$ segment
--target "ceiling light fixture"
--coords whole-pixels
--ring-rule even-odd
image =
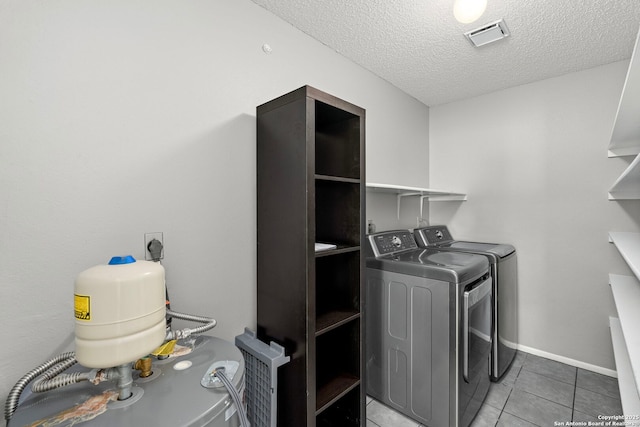
[[[487,0],[455,0],[453,8],[453,12],[455,17],[458,22],[463,23],[470,23],[476,21],[484,12],[486,8],[487,4]]]

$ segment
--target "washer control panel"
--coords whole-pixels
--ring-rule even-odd
[[[408,249],[416,249],[417,245],[411,232],[407,230],[397,230],[393,231],[383,232],[370,235],[368,237],[376,257],[389,254]]]

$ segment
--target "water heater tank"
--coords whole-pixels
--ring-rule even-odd
[[[149,354],[163,343],[166,335],[165,309],[165,277],[164,268],[159,263],[137,260],[130,256],[112,258],[108,265],[99,265],[88,269],[79,274],[75,283],[74,305],[75,311],[75,336],[76,358],[81,365],[91,368],[105,368],[114,367],[134,361]]]
[[[245,386],[245,364],[240,350],[231,343],[215,337],[201,335],[179,340],[175,346],[181,349],[166,359],[160,360],[153,358],[152,375],[142,379],[137,372],[133,373],[133,391],[140,399],[117,400],[118,393],[113,382],[104,381],[97,385],[85,381],[66,388],[51,390],[41,393],[32,393],[27,389],[14,415],[7,423],[7,427],[41,426],[114,427],[239,427],[239,418],[236,407],[226,388],[221,384],[214,384],[211,388],[203,386],[203,380],[210,377],[211,367],[225,367],[226,375],[243,399]],[[76,364],[66,372],[70,373],[87,371],[85,367]],[[257,375],[264,373],[258,369]],[[266,422],[258,425],[271,425]]]

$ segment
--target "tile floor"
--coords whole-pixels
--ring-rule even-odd
[[[595,373],[530,354],[519,352],[509,370],[500,382],[492,384],[483,406],[470,427],[480,427],[495,426],[501,427],[538,426],[545,427],[563,424],[567,426],[569,421],[598,421],[598,415],[621,415],[622,411],[617,379]],[[422,427],[420,424],[373,399],[367,398],[367,427]]]

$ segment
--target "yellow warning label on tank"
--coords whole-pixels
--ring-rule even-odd
[[[88,321],[91,320],[90,307],[90,296],[86,296],[82,295],[74,294],[74,304],[75,318],[80,320],[84,320]]]

